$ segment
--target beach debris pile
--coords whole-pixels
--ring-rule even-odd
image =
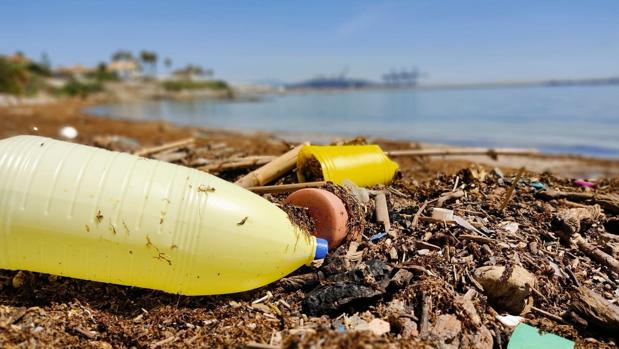
[[[117,347],[244,346],[250,348],[374,347],[507,348],[543,340],[581,348],[616,348],[619,319],[619,180],[604,179],[580,182],[551,175],[473,165],[451,174],[440,173],[422,180],[408,176],[406,168],[390,183],[361,188],[347,181],[342,186],[324,182],[298,183],[294,165],[269,177],[255,177],[247,187],[286,210],[294,223],[299,219],[309,228],[313,223],[304,208],[286,206],[285,199],[291,191],[307,187],[323,188],[343,198],[353,230],[324,260],[317,261],[266,287],[244,293],[205,297],[184,297],[159,292],[25,272],[0,271],[0,343],[16,345],[30,341],[57,346],[89,344],[94,347]],[[276,155],[252,154],[250,149],[235,149],[223,143],[210,144],[189,139],[150,148],[136,147],[132,140],[99,138],[95,144],[107,148],[126,147],[136,154],[212,172],[231,182],[240,181],[257,168],[281,158]],[[510,344],[513,332],[519,335]]]

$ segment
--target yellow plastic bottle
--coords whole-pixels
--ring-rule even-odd
[[[27,270],[90,280],[162,290],[167,292],[189,295],[223,294],[253,289],[277,280],[316,258],[325,258],[327,241],[313,237],[291,224],[285,212],[266,200],[242,188],[211,175],[189,168],[121,153],[35,136],[18,136],[0,141],[0,269]]]
[[[387,157],[381,148],[377,145],[355,145],[333,146],[318,146],[306,145],[301,148],[297,158],[297,175],[300,182],[305,182],[307,179],[305,175],[306,171],[306,167],[311,166],[311,160],[315,159],[320,165],[320,169],[324,180],[333,182],[337,184],[343,184],[345,180],[349,180],[358,186],[365,187],[380,184],[389,184],[392,180],[398,169],[398,165]]]

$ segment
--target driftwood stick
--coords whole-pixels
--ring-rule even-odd
[[[428,203],[428,202],[426,199],[423,204],[420,206],[418,210],[415,214],[412,221],[412,228],[415,228],[418,224],[420,218]]]
[[[135,152],[134,151],[134,155],[141,156],[147,156],[156,153],[168,150],[180,148],[188,146],[194,144],[194,138],[187,138],[183,139],[177,141],[166,143],[162,145],[145,148],[143,148]]]
[[[495,158],[499,155],[524,156],[539,155],[539,151],[532,149],[502,148],[453,148],[451,149],[424,149],[394,150],[385,152],[389,157],[410,156],[438,156],[461,155],[486,155]]]
[[[503,211],[506,207],[510,200],[517,185],[521,178],[524,173],[525,169],[523,166],[519,171],[514,181],[508,190],[506,194],[506,196],[500,208],[499,207],[499,211]]]
[[[444,193],[439,197],[437,202],[436,207],[441,208],[446,203],[452,200],[458,199],[464,197],[465,194],[463,190],[458,190],[456,191],[448,192]]]
[[[249,173],[235,182],[238,186],[247,187],[262,186],[280,177],[295,168],[298,154],[300,150],[304,145],[308,145],[310,143],[304,143],[287,152],[261,167]]]
[[[375,195],[376,209],[376,218],[377,222],[382,223],[384,227],[386,233],[390,233],[391,227],[388,208],[387,203],[386,196],[384,192],[380,192]]]
[[[538,192],[537,196],[542,199],[546,200],[561,199],[565,199],[578,202],[588,202],[597,203],[606,211],[610,213],[619,214],[619,195],[615,194],[599,194],[587,192],[562,192],[554,190],[547,190]]]
[[[586,320],[590,326],[599,328],[608,333],[615,334],[619,331],[619,307],[612,304],[595,292],[585,287],[580,286],[572,296],[572,301],[571,305],[573,310]]]
[[[619,243],[619,235],[612,234],[608,233],[603,233],[599,235],[603,240],[608,242]]]
[[[293,192],[300,189],[321,187],[328,183],[325,181],[320,181],[316,182],[311,182],[277,185],[265,186],[249,187],[245,189],[253,192],[257,194],[267,194],[284,193]]]
[[[219,172],[229,170],[244,169],[262,165],[266,164],[270,162],[277,157],[274,156],[250,156],[243,158],[236,158],[220,161],[202,166],[197,169],[207,172]]]
[[[589,243],[579,234],[574,234],[573,237],[580,251],[581,251],[593,259],[600,263],[605,265],[615,272],[619,274],[619,261],[610,255],[599,249],[593,245]]]
[[[565,322],[565,320],[559,316],[544,310],[533,306],[531,308],[532,310],[558,322],[563,323]]]
[[[429,295],[424,293],[422,297],[421,313],[420,320],[419,333],[422,338],[426,336],[429,332],[430,318],[429,318],[432,311],[432,297]]]

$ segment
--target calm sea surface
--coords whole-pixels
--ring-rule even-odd
[[[297,93],[267,96],[259,102],[197,100],[191,101],[146,101],[103,105],[92,107],[88,111],[96,115],[141,120],[164,120],[178,124],[232,129],[276,131],[291,134],[320,134],[350,136],[362,135],[470,146],[515,147],[532,147],[549,152],[562,152],[611,157],[619,157],[619,85],[608,86],[545,87],[453,90],[391,90]]]

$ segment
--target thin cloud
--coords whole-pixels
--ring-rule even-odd
[[[391,7],[384,4],[379,6],[374,6],[368,7],[358,12],[339,25],[336,32],[339,38],[345,38],[363,33],[383,23],[388,17]]]

